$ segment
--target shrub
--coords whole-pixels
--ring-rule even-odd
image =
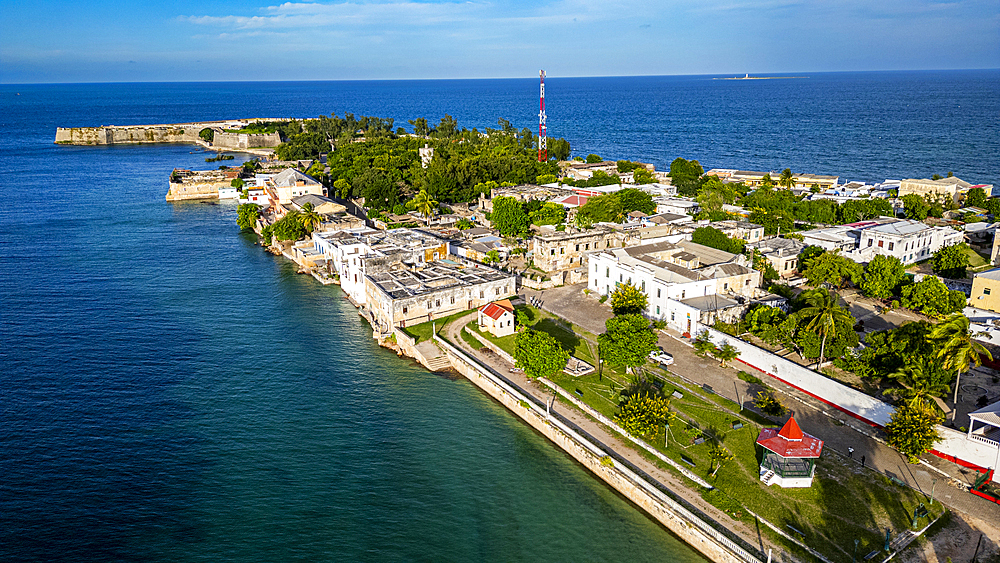
[[[780,401],[770,390],[759,392],[754,400],[754,405],[765,414],[771,416],[779,417],[785,415],[786,407]]]
[[[744,371],[738,371],[738,378],[742,380],[752,384],[763,385],[763,381],[748,372]]]

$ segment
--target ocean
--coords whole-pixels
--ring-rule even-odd
[[[370,329],[337,289],[296,274],[293,264],[265,253],[235,227],[235,205],[227,203],[166,203],[167,177],[172,168],[208,169],[204,154],[187,145],[74,147],[53,145],[55,127],[164,123],[240,117],[307,117],[335,113],[436,121],[447,112],[468,128],[495,127],[499,117],[533,130],[537,121],[537,80],[506,80],[168,84],[0,85],[0,394],[0,560],[23,561],[479,561],[704,561],[694,552],[464,380],[438,376],[373,344]],[[678,155],[711,167],[812,172],[863,181],[952,173],[973,183],[999,183],[1000,71],[827,74],[785,80],[725,81],[705,77],[549,78],[546,85],[549,134],[569,139],[575,154],[648,161],[663,169]]]

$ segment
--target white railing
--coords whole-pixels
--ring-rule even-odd
[[[968,435],[973,439],[984,443],[993,447],[1000,447],[1000,442],[990,439],[978,434],[972,434]]]
[[[760,558],[754,555],[720,532],[679,503],[627,468],[615,463],[614,469],[624,478],[660,502],[682,519],[696,526],[702,532],[735,556],[749,563],[762,563]],[[448,353],[452,354],[471,367],[498,387],[501,391],[526,404],[541,418],[547,418],[547,414],[543,408],[535,402],[534,397],[526,396],[502,379],[483,367],[477,362],[435,334],[434,338]],[[608,455],[605,451],[585,438],[556,418],[548,418],[549,422],[564,434],[595,456],[604,457]]]

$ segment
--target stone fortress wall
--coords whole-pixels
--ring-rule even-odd
[[[266,122],[290,120],[292,118],[255,118],[248,119],[172,124],[118,126],[112,125],[94,127],[56,128],[55,144],[85,145],[143,144],[152,143],[193,143],[220,150],[230,149],[234,150],[250,148],[275,148],[281,143],[279,133],[261,134],[251,134],[226,132],[226,130],[238,129],[257,121]],[[199,137],[199,133],[207,127],[215,131],[213,142],[209,144]]]

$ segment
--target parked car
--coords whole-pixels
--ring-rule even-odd
[[[674,360],[671,354],[665,352],[659,349],[656,349],[651,352],[649,356],[651,360],[657,363],[662,366],[668,366],[673,364]]]

